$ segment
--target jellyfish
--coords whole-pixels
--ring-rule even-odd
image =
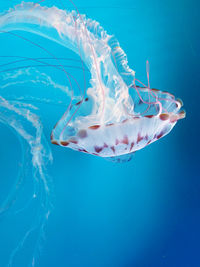
[[[55,7],[44,7],[39,4],[23,2],[0,15],[0,33],[9,34],[39,48],[58,64],[54,65],[46,63],[40,59],[34,59],[25,57],[19,60],[35,61],[45,66],[52,66],[62,71],[67,79],[69,86],[65,92],[70,98],[68,107],[63,115],[55,125],[50,135],[51,143],[56,145],[119,162],[129,160],[134,153],[168,134],[179,120],[185,118],[185,111],[181,110],[183,103],[169,92],[159,90],[150,87],[149,76],[149,65],[147,61],[147,76],[148,84],[146,85],[137,79],[134,71],[129,67],[127,57],[114,35],[109,35],[97,21],[88,18],[79,12],[74,3],[70,1],[75,6],[73,11],[62,10]],[[34,174],[36,169],[38,173],[35,184],[40,180],[45,194],[43,201],[45,212],[37,226],[43,228],[50,211],[48,180],[45,173],[43,162],[46,156],[50,160],[49,148],[43,140],[42,128],[38,117],[34,115],[34,107],[16,101],[12,103],[1,96],[0,101],[0,108],[10,114],[12,119],[8,119],[2,111],[0,120],[10,125],[28,143],[30,148]],[[85,85],[81,88],[76,82],[76,79],[67,71],[61,61],[51,51],[16,33],[16,31],[26,31],[44,37],[66,48],[71,50],[79,56]],[[90,85],[86,88],[85,75],[89,70],[90,76]],[[28,134],[27,123],[31,125],[36,133]],[[78,90],[74,90],[72,79],[77,85]],[[48,151],[44,155],[42,148]],[[56,89],[62,87],[53,85]],[[32,266],[35,264],[33,257]],[[21,246],[17,246],[16,252]],[[34,199],[37,194],[33,193]],[[24,243],[24,238],[20,244]]]
[[[40,6],[39,4],[27,3],[23,3],[1,16],[0,21],[1,31],[21,30],[35,33],[54,41],[70,49],[78,54],[91,73],[90,87],[81,91],[81,100],[74,104],[72,95],[71,101],[67,110],[51,132],[51,143],[76,150],[82,152],[102,157],[112,158],[122,156],[133,153],[143,148],[159,139],[169,133],[178,120],[185,117],[185,112],[181,110],[182,101],[176,98],[170,93],[150,88],[148,79],[148,86],[143,85],[135,78],[135,72],[128,66],[127,57],[116,39],[105,31],[98,22],[88,19],[85,15],[81,15],[75,6],[76,11],[69,12],[53,7],[49,8]],[[52,29],[51,33],[48,29]]]

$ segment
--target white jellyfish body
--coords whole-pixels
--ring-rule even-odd
[[[55,144],[103,157],[113,157],[131,153],[136,151],[159,139],[171,131],[178,119],[185,118],[185,113],[180,110],[182,103],[169,93],[149,88],[149,86],[142,87],[136,85],[135,72],[129,68],[126,55],[115,38],[111,36],[100,26],[98,22],[88,19],[77,11],[68,12],[54,7],[48,8],[32,3],[22,3],[1,16],[0,19],[0,25],[2,32],[16,30],[22,30],[32,32],[54,41],[72,50],[78,54],[91,73],[90,86],[87,90],[83,90],[80,96],[80,101],[74,105],[70,104],[68,109],[56,125],[51,134],[51,142]],[[87,106],[86,99],[90,98],[91,111],[86,115],[80,112]],[[31,27],[37,25],[40,27]]]
[[[137,115],[127,114],[126,118],[118,122],[109,122],[100,124],[88,123],[75,120],[67,125],[63,117],[52,132],[51,139],[52,143],[83,152],[103,157],[117,157],[123,155],[132,153],[143,148],[159,139],[169,133],[179,119],[185,118],[185,111],[179,111],[182,105],[181,100],[175,100],[167,104],[169,100],[165,100],[168,107],[168,109],[165,109],[165,113],[151,114]],[[170,95],[170,94],[157,91],[157,94],[161,94]],[[144,105],[142,102],[137,105]],[[145,89],[152,90],[147,88]]]

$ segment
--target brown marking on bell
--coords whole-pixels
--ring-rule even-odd
[[[86,103],[89,99],[88,96],[87,98],[85,98]]]
[[[143,137],[139,134],[141,133],[138,133],[137,142],[138,143],[143,140]]]
[[[51,143],[56,145],[60,145],[59,144],[56,140],[51,140]]]
[[[146,89],[146,87],[142,87],[142,86],[135,85],[136,88],[141,89]],[[132,87],[134,87],[133,85]]]
[[[115,152],[115,148],[116,147],[112,146],[110,147],[113,152],[114,154]]]
[[[150,144],[152,140],[149,140],[146,145]]]
[[[130,152],[134,146],[134,142],[132,142],[130,148]]]
[[[115,144],[116,145],[118,145],[120,143],[118,139],[116,139]]]
[[[127,138],[126,134],[121,142],[122,143],[128,145],[129,143],[128,136]]]
[[[169,114],[167,113],[161,113],[163,114],[159,114],[161,115],[159,116],[161,120],[163,120],[164,121],[169,119]]]
[[[88,128],[94,130],[95,130],[101,127],[99,126],[101,125],[93,125]]]
[[[134,116],[133,119],[140,119],[140,117],[136,116]]]
[[[115,124],[113,123],[110,123],[106,124],[106,126],[113,126]]]
[[[68,141],[69,143],[78,144],[78,141],[74,139],[69,139]]]
[[[81,101],[78,102],[74,105],[80,105],[82,103],[82,99]]]
[[[155,89],[157,88],[153,88],[150,90],[157,92],[161,91],[157,89]]]
[[[80,132],[76,133],[78,134],[76,135],[82,139],[87,137],[87,131],[84,129],[82,129],[78,131]]]
[[[86,150],[84,149],[78,149],[78,151],[86,153],[90,153]]]
[[[157,139],[160,139],[164,134],[163,130],[162,132],[161,130],[160,134],[157,135]]]
[[[60,144],[63,146],[68,146],[69,144],[69,142],[65,141],[60,141]]]
[[[100,153],[103,149],[103,147],[94,146],[94,150],[98,153]]]
[[[146,115],[143,117],[150,118],[154,117],[154,115]]]
[[[124,123],[125,123],[129,120],[127,119],[125,119],[121,122]]]
[[[53,140],[53,133],[51,133],[50,138],[50,140]]]
[[[105,142],[104,144],[104,148],[108,148],[108,146]]]

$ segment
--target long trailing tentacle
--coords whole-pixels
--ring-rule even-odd
[[[14,187],[16,189],[10,192],[7,198],[1,205],[0,214],[2,216],[8,215],[12,213],[18,214],[33,206],[31,205],[36,201],[40,208],[37,211],[29,229],[23,236],[21,240],[13,251],[10,257],[8,266],[12,266],[15,260],[15,257],[21,248],[32,234],[37,234],[36,243],[40,241],[43,235],[43,230],[49,215],[50,211],[52,208],[50,197],[51,187],[51,182],[46,172],[46,167],[48,163],[52,158],[52,156],[48,146],[43,136],[43,128],[37,116],[32,112],[30,107],[24,106],[20,104],[20,106],[11,103],[2,97],[0,97],[0,122],[11,128],[18,136],[22,146],[22,150],[26,157],[26,163],[23,164],[26,169],[22,170],[29,173],[24,177],[22,177],[22,173],[19,173],[18,178]],[[34,184],[32,192],[28,199],[24,200],[27,204],[20,208],[19,203],[17,204],[18,197],[23,193],[22,189],[30,183]],[[17,209],[12,209],[13,206],[17,206]],[[34,252],[33,259],[36,255]],[[34,179],[31,179],[33,174]]]

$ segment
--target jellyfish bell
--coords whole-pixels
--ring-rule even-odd
[[[67,122],[67,118],[73,117],[72,114],[66,114],[58,123],[53,130],[51,136],[51,142],[54,144],[73,149],[81,152],[87,153],[105,158],[109,158],[117,162],[130,160],[132,154],[137,151],[158,140],[170,132],[179,119],[183,119],[185,116],[185,111],[180,110],[183,104],[180,99],[176,99],[172,94],[155,89],[151,89],[147,87],[133,86],[132,89],[134,91],[133,95],[128,98],[129,101],[128,106],[132,105],[132,113],[128,113],[125,104],[120,103],[118,109],[113,106],[113,113],[109,114],[104,107],[104,112],[108,115],[107,119],[102,120],[98,115],[78,116],[72,121]],[[97,106],[101,106],[103,104],[99,102]],[[116,111],[117,115],[113,114]]]

